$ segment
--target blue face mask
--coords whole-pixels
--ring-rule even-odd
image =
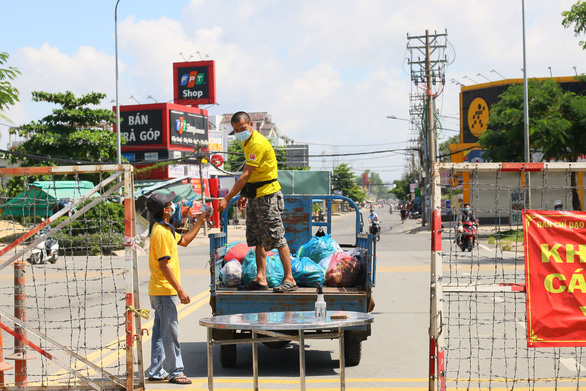
[[[466,212],[469,212],[470,210],[469,206],[468,208],[467,206],[465,209]]]
[[[248,140],[246,139],[250,138],[251,134],[250,130],[246,130],[238,133],[234,132],[235,136],[238,140],[242,142]]]

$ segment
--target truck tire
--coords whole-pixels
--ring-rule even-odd
[[[356,366],[360,363],[361,359],[361,339],[353,338],[351,332],[346,332],[344,335],[344,348],[345,366],[348,367]]]
[[[237,345],[220,345],[220,362],[223,368],[231,368],[235,367],[237,358]]]

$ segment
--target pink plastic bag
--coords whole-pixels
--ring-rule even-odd
[[[352,287],[362,284],[364,277],[364,268],[361,262],[343,251],[338,251],[332,255],[326,272],[325,281],[327,286],[334,287]]]

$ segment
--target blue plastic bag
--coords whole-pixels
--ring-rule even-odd
[[[267,271],[267,282],[269,287],[275,287],[280,285],[284,278],[284,270],[282,264],[278,255],[267,255],[266,267]],[[242,283],[247,284],[256,278],[257,271],[255,250],[253,248],[244,259],[242,273]]]
[[[324,285],[325,274],[325,270],[323,269],[309,258],[305,257],[299,258],[291,257],[291,264],[293,276],[298,286],[303,287],[317,287],[318,283],[322,286]]]
[[[339,244],[334,240],[333,240],[329,234],[321,237],[313,236],[308,243],[304,244],[298,249],[297,256],[298,258],[307,257],[316,263],[318,263],[325,258],[326,258],[335,252],[341,251]]]

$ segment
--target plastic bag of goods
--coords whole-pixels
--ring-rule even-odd
[[[352,287],[362,284],[364,277],[364,268],[361,262],[355,258],[342,251],[339,251],[332,255],[326,272],[325,279],[326,285],[332,287]]]
[[[284,272],[282,264],[278,255],[271,252],[268,253],[272,255],[267,255],[266,266],[266,277],[268,286],[272,288],[280,285],[284,278]],[[243,264],[242,279],[242,284],[247,284],[256,277],[257,271],[255,251],[253,249],[245,259]]]
[[[236,259],[231,259],[223,266],[220,272],[220,278],[224,287],[231,287],[236,286],[241,284],[242,280],[242,264]]]
[[[323,286],[326,271],[308,257],[296,258],[291,256],[291,264],[293,276],[298,286],[303,287],[315,287],[319,284]]]
[[[242,263],[250,251],[254,247],[249,247],[246,242],[242,241],[238,241],[226,245],[228,249],[226,254],[223,258],[229,260],[236,259]]]
[[[332,236],[328,234],[320,237],[314,236],[312,237],[309,242],[303,245],[298,249],[297,256],[298,258],[307,257],[311,258],[315,263],[319,263],[323,259],[327,257],[333,253],[341,250],[340,245],[330,237]]]
[[[355,247],[346,251],[347,254],[359,260],[363,265],[363,267],[366,263],[366,250],[361,248]]]

